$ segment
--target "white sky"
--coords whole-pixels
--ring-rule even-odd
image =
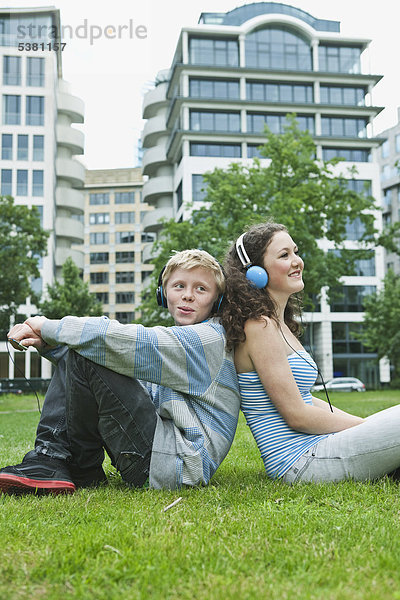
[[[88,169],[135,167],[137,141],[144,124],[141,116],[144,91],[150,87],[158,71],[170,67],[181,27],[197,24],[201,12],[226,12],[249,2],[236,0],[116,0],[107,3],[100,0],[54,0],[48,3],[38,0],[11,0],[9,7],[55,6],[61,10],[61,24],[73,27],[73,39],[65,35],[66,46],[63,55],[63,76],[71,85],[71,92],[85,101],[85,124],[79,127],[85,132],[85,155],[80,158]],[[399,0],[309,0],[285,0],[287,4],[303,9],[316,18],[341,21],[341,33],[370,39],[371,73],[384,75],[383,79],[376,87],[373,95],[374,105],[387,107],[375,120],[375,134],[397,123],[397,108],[400,104],[399,63],[400,55],[400,4]],[[147,39],[130,38],[127,28],[121,30],[121,39],[97,39],[91,45],[89,39],[78,39],[75,33],[77,27],[82,26],[78,33],[82,34],[86,18],[88,27],[97,26],[104,30],[107,25],[115,27],[133,24],[133,30],[141,25],[147,28]]]

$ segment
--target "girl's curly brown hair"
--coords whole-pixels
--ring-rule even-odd
[[[268,287],[259,289],[250,284],[246,277],[246,270],[239,259],[236,249],[236,243],[234,243],[225,257],[224,266],[226,281],[225,301],[221,309],[221,321],[226,331],[228,348],[232,349],[237,344],[245,341],[244,325],[248,319],[256,319],[267,316],[278,322],[275,303],[268,292]],[[246,233],[243,241],[247,253],[252,261],[252,265],[263,266],[263,259],[265,252],[275,233],[288,230],[284,225],[271,222],[252,226]],[[301,314],[300,303],[298,297],[296,301],[291,295],[285,309],[284,316],[285,322],[295,336],[299,337],[302,331],[300,325],[295,317]]]

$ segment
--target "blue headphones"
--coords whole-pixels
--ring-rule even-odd
[[[259,266],[253,266],[251,261],[244,247],[243,238],[244,240],[245,232],[237,239],[236,244],[236,249],[239,259],[243,266],[246,270],[246,277],[251,285],[259,289],[262,289],[266,287],[268,283],[268,275],[267,271],[263,268]]]

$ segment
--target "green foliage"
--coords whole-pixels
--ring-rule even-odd
[[[266,141],[260,153],[271,160],[266,167],[256,158],[249,164],[233,163],[226,169],[218,168],[204,175],[207,193],[205,205],[198,209],[194,208],[190,222],[177,223],[173,220],[165,222],[161,238],[154,251],[161,253],[154,261],[157,274],[173,249],[180,250],[190,247],[200,247],[208,251],[221,261],[230,245],[249,225],[270,219],[285,224],[298,245],[306,266],[304,274],[307,295],[318,295],[323,285],[333,289],[340,285],[339,277],[353,273],[355,259],[367,258],[368,252],[367,247],[378,243],[395,246],[398,230],[392,229],[379,237],[374,225],[374,199],[366,193],[357,193],[347,188],[344,176],[333,177],[333,168],[340,160],[323,161],[316,159],[316,145],[308,132],[301,132],[293,115],[288,117],[284,133],[276,136],[266,127]],[[334,249],[340,250],[346,237],[346,225],[357,219],[361,220],[364,230],[357,255],[347,252],[325,252],[318,242],[325,237]],[[159,321],[159,312],[147,297],[142,304],[144,324],[153,324]],[[150,287],[156,286],[155,274]],[[354,175],[354,170],[347,174]]]
[[[382,290],[366,298],[364,303],[365,311],[363,326],[363,330],[360,336],[365,346],[373,352],[377,353],[379,359],[385,357],[389,359],[394,371],[392,379],[399,379],[400,373],[400,278],[390,269],[384,279],[384,286]]]
[[[31,280],[39,276],[38,264],[39,258],[45,255],[47,247],[47,240],[49,233],[41,229],[39,213],[35,207],[29,208],[22,205],[15,205],[13,199],[9,196],[0,196],[0,261],[1,265],[0,274],[0,328],[7,329],[10,317],[16,314],[19,305],[25,302],[27,297],[31,296],[33,301],[36,301],[36,297],[31,288]]]
[[[53,319],[59,319],[67,315],[82,316],[97,316],[102,314],[102,304],[97,300],[95,295],[89,292],[88,284],[83,281],[80,276],[80,272],[78,268],[69,256],[63,265],[62,272],[63,282],[56,281],[53,286],[47,286],[47,293],[48,299],[42,301],[39,305],[40,312],[48,318]]]
[[[79,490],[72,496],[40,497],[30,496],[22,497],[0,496],[0,533],[3,551],[0,566],[0,598],[7,600],[158,600],[253,600],[257,599],[280,600],[398,600],[400,580],[398,561],[400,550],[399,487],[397,481],[385,478],[373,483],[343,482],[336,484],[297,484],[290,486],[266,478],[261,459],[249,429],[241,417],[232,448],[208,487],[169,491],[127,488],[106,460],[105,467],[110,482],[107,487]],[[33,396],[28,406],[26,397],[5,399],[0,395],[0,466],[17,463],[32,446],[38,417]],[[363,394],[334,394],[332,402],[342,408],[365,416],[375,401],[385,406],[399,402],[399,392],[367,392]],[[181,497],[180,501],[168,511],[163,509]],[[8,413],[14,409],[28,411]]]

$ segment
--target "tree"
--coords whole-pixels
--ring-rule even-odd
[[[364,306],[365,312],[362,331],[359,336],[365,346],[373,352],[377,353],[379,359],[387,356],[394,370],[392,376],[392,380],[400,381],[400,279],[391,268],[384,279],[384,286],[381,291],[375,293],[366,298],[364,302]]]
[[[40,216],[36,207],[29,208],[22,205],[15,205],[12,196],[0,196],[0,260],[1,264],[0,275],[0,329],[8,329],[10,317],[16,314],[20,304],[24,303],[27,297],[31,296],[34,302],[38,299],[32,290],[31,284],[32,279],[39,277],[38,263],[40,258],[45,255],[47,247],[47,240],[49,233],[43,230],[40,224]]]
[[[339,177],[332,176],[334,168],[341,160],[337,158],[325,162],[316,158],[316,146],[310,134],[299,129],[294,115],[289,115],[283,134],[273,134],[269,129],[265,129],[266,140],[260,154],[270,160],[267,166],[261,165],[261,161],[255,157],[250,166],[242,163],[233,163],[226,169],[218,168],[204,175],[206,194],[205,203],[201,208],[193,210],[190,222],[176,223],[172,220],[165,222],[161,238],[156,244],[155,273],[159,272],[172,250],[181,250],[187,247],[201,247],[221,260],[231,242],[249,225],[271,219],[285,224],[298,245],[306,266],[304,277],[308,296],[318,295],[322,287],[327,286],[333,291],[340,286],[339,277],[353,273],[355,260],[369,257],[371,246],[381,244],[395,252],[400,228],[400,224],[393,225],[385,234],[379,235],[375,227],[372,211],[376,209],[373,197],[366,192],[358,193],[350,189],[343,174]],[[345,251],[345,243],[347,226],[357,220],[360,224],[361,233],[358,253]],[[142,322],[153,323],[160,319],[151,295],[144,299],[142,306]],[[325,252],[320,243],[321,238],[332,243],[334,252]],[[353,169],[348,175],[356,174]],[[153,276],[152,287],[156,284]]]
[[[42,301],[39,305],[40,312],[50,319],[60,319],[66,315],[83,316],[98,316],[102,314],[102,304],[97,300],[95,295],[89,292],[88,284],[83,281],[80,276],[80,272],[78,268],[69,256],[62,267],[62,282],[57,281],[51,286],[47,285],[47,293],[48,299]]]

